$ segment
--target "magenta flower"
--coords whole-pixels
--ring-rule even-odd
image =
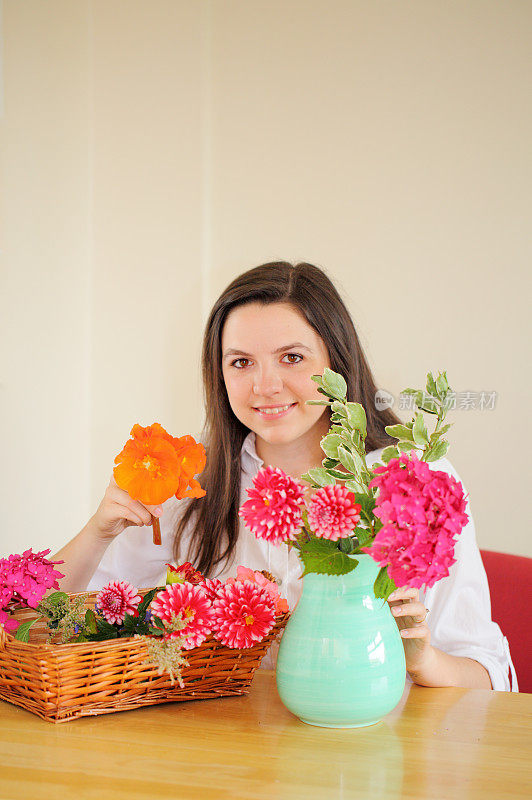
[[[219,591],[224,584],[221,580],[217,579],[206,579],[202,582],[201,586],[205,592],[208,598],[212,602],[217,596]]]
[[[389,575],[396,585],[419,588],[424,584],[430,589],[439,579],[448,576],[450,566],[455,563],[454,554],[455,540],[469,519],[465,512],[466,500],[461,483],[445,472],[431,470],[427,463],[420,461],[414,453],[390,460],[387,465],[375,468],[376,477],[368,484],[379,488],[374,514],[384,523],[370,548],[362,548],[382,567],[387,566]]]
[[[4,627],[5,631],[9,633],[14,633],[17,629],[20,623],[16,620],[8,615],[4,610],[0,610],[0,625]]]
[[[226,583],[213,604],[214,616],[214,629],[213,633],[216,639],[228,647],[241,649],[251,647],[256,643],[262,641],[267,634],[271,631],[275,623],[275,602],[266,589],[248,580],[239,582]]]
[[[111,582],[99,592],[96,598],[96,603],[99,613],[111,624],[123,624],[126,615],[135,613],[142,599],[137,589],[127,582],[115,580]]]
[[[156,595],[150,606],[151,611],[165,623],[169,626],[167,638],[183,636],[187,638],[183,646],[187,650],[199,646],[207,637],[211,633],[214,615],[210,600],[201,585],[195,585],[188,583],[176,583],[168,586]],[[179,614],[186,625],[180,630],[171,630],[171,624]]]
[[[22,553],[22,555],[16,554],[0,559],[0,608],[6,608],[10,602],[24,605],[36,609],[48,589],[52,588],[59,589],[58,579],[65,575],[54,569],[54,565],[64,563],[63,561],[51,562],[44,557],[50,552],[50,548],[33,554],[31,548]]]
[[[344,487],[337,485],[328,485],[317,490],[312,496],[307,506],[309,525],[316,536],[334,541],[351,535],[360,519],[361,506],[356,503],[355,495]]]
[[[295,538],[302,526],[302,511],[303,489],[300,483],[284,473],[280,468],[266,467],[258,472],[253,481],[253,487],[247,490],[250,499],[241,506],[239,513],[248,528],[254,533],[257,538],[266,540],[276,545]]]

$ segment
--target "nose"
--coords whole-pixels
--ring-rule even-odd
[[[253,392],[258,396],[262,396],[264,397],[273,395],[281,391],[283,386],[281,377],[273,367],[258,367],[257,368],[253,377]]]

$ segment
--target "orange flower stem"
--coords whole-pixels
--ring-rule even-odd
[[[162,545],[161,537],[159,519],[156,517],[152,517],[153,521],[152,525],[153,531],[153,543],[156,545]]]

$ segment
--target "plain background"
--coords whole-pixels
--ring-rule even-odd
[[[5,0],[2,11],[1,162],[2,311],[0,392],[2,429],[0,554],[62,545],[81,528],[97,506],[132,424],[159,421],[175,435],[199,432],[202,420],[199,357],[203,324],[212,302],[233,276],[272,259],[309,260],[327,269],[351,309],[379,386],[397,395],[404,386],[421,385],[428,370],[445,369],[456,392],[497,392],[495,409],[455,411],[449,454],[470,493],[480,547],[532,556],[528,518],[530,449],[527,445],[531,391],[529,371],[531,157],[532,4],[527,0],[371,0],[195,0]]]

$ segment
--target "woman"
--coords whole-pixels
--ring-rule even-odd
[[[237,514],[255,475],[263,465],[277,466],[296,478],[323,461],[319,442],[329,428],[329,409],[305,403],[320,396],[310,375],[322,373],[326,366],[343,375],[348,384],[348,399],[362,403],[368,416],[367,464],[379,461],[380,449],[392,442],[384,427],[399,422],[391,410],[375,411],[376,386],[349,314],[334,286],[321,269],[306,263],[273,262],[251,269],[234,280],[219,297],[207,322],[202,356],[207,421],[202,439],[207,451],[207,465],[200,479],[207,496],[186,503],[170,500],[162,507],[145,507],[111,482],[96,513],[81,532],[55,556],[65,560],[62,588],[73,591],[99,588],[112,579],[125,579],[137,586],[161,585],[167,561],[181,562],[188,558],[203,573],[223,579],[234,573],[239,563],[257,570],[268,569],[280,582],[292,610],[301,592],[301,568],[295,551],[257,540],[244,526]],[[509,690],[508,669],[511,664],[507,641],[491,618],[489,591],[471,519],[460,535],[451,574],[425,593],[402,587],[388,599],[403,639],[408,673],[413,681],[428,686],[464,686]],[[155,546],[142,526],[151,524],[152,516],[160,517],[163,545]],[[459,477],[445,458],[430,465]],[[262,664],[267,667],[275,665],[275,646]],[[120,535],[131,525],[141,529]]]

